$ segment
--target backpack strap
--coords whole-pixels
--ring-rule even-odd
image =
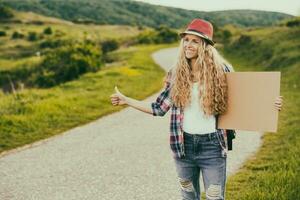
[[[228,151],[231,150],[232,150],[232,140],[235,138],[236,134],[235,130],[230,129],[226,129],[226,135],[227,143],[227,147]],[[230,72],[230,70],[226,64],[224,62],[224,68],[223,68],[226,73],[229,72]],[[218,120],[216,120],[216,128],[217,130],[217,126]],[[219,114],[218,116],[217,114],[216,119],[218,119]]]
[[[230,70],[226,64],[224,64],[224,68],[223,68],[225,72],[230,72]]]
[[[227,129],[226,132],[227,136],[227,140],[228,150],[232,150],[232,140],[234,139],[236,134],[235,130]]]

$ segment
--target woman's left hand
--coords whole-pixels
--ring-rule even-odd
[[[275,103],[275,107],[280,111],[282,107],[282,101],[283,103],[282,96],[278,96],[280,97],[277,97]]]

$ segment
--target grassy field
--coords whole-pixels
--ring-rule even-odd
[[[284,27],[277,27],[273,28],[264,28],[241,33],[251,37],[251,44],[235,49],[233,45],[227,47],[227,51],[224,52],[225,56],[233,65],[237,71],[281,71],[281,95],[283,95],[284,103],[283,108],[279,115],[279,124],[277,133],[266,133],[263,137],[263,144],[257,154],[248,160],[238,173],[230,177],[227,184],[227,199],[234,200],[293,200],[300,199],[300,160],[298,157],[300,153],[300,88],[300,61],[299,48],[300,40],[298,36],[300,32],[299,27],[290,28]],[[261,55],[267,51],[272,52],[267,58]],[[279,62],[275,63],[276,59]]]
[[[125,94],[137,99],[142,99],[161,89],[163,84],[162,79],[165,73],[161,68],[157,66],[151,58],[151,53],[161,48],[164,48],[171,45],[154,45],[152,46],[136,46],[114,52],[111,56],[115,56],[119,58],[118,62],[114,65],[107,67],[96,73],[90,73],[83,76],[79,79],[50,89],[28,89],[23,91],[16,96],[0,94],[0,152],[18,147],[62,132],[76,126],[86,123],[113,112],[122,109],[122,107],[115,107],[111,105],[109,96],[114,92],[115,84]]]
[[[162,79],[165,73],[151,58],[151,53],[161,48],[173,45],[138,45],[127,48],[126,45],[122,46],[116,51],[108,53],[107,57],[110,57],[113,62],[102,66],[98,72],[88,73],[75,80],[48,89],[36,88],[27,88],[20,90],[15,94],[5,94],[0,91],[0,153],[12,149],[44,139],[60,133],[71,128],[84,124],[108,114],[123,108],[111,106],[110,96],[114,91],[114,86],[118,85],[120,90],[125,94],[141,100],[159,90],[163,86]],[[14,11],[14,18],[0,24],[0,31],[5,31],[6,35],[0,38],[0,72],[4,72],[16,70],[20,70],[37,66],[43,59],[43,52],[40,56],[36,56],[36,52],[44,50],[39,46],[42,41],[49,39],[70,39],[82,41],[88,39],[96,43],[104,40],[111,39],[117,40],[121,43],[137,35],[142,31],[135,27],[116,25],[88,25],[78,24],[54,18],[42,16],[34,13],[26,13]],[[37,33],[37,39],[33,41],[28,41],[28,36],[31,31]],[[12,34],[17,31],[25,36],[22,38],[12,39]],[[45,34],[44,31],[47,27],[51,27],[53,34]],[[6,76],[1,78],[5,80]]]
[[[18,12],[14,11],[15,16],[6,23],[0,23],[0,31],[5,31],[6,36],[0,37],[0,71],[11,70],[19,67],[23,68],[29,65],[36,64],[42,59],[36,56],[37,51],[42,51],[39,46],[41,42],[52,39],[56,39],[65,40],[69,39],[78,40],[83,40],[84,38],[99,42],[110,39],[114,39],[120,41],[120,42],[125,41],[129,38],[137,35],[142,31],[137,28],[138,27],[117,25],[92,25],[77,24],[59,19],[44,16],[29,12]],[[35,32],[37,36],[37,40],[33,41],[28,41],[28,36],[30,32]],[[13,32],[17,32],[24,35],[24,37],[19,39],[12,39]],[[43,33],[47,27],[51,27],[53,33],[49,35]],[[43,57],[43,52],[41,52],[41,56]]]

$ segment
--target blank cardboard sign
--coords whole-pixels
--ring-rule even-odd
[[[228,110],[218,118],[218,128],[223,129],[245,130],[254,131],[264,131],[275,132],[277,131],[278,113],[279,112],[275,106],[275,101],[278,96],[280,96],[280,72],[231,72],[226,74],[228,85]]]

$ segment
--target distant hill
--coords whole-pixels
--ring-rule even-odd
[[[75,24],[69,21],[57,18],[44,16],[42,15],[31,12],[23,12],[12,10],[11,11],[12,15],[10,18],[4,19],[0,18],[0,22],[4,22],[10,24],[16,23],[27,24],[34,24],[38,25],[47,24],[49,25],[54,24],[71,25]]]
[[[113,24],[132,25],[155,27],[164,24],[173,28],[181,28],[187,24],[191,19],[197,17],[209,20],[218,26],[222,26],[226,24],[232,24],[243,27],[258,26],[268,26],[273,25],[282,20],[293,17],[292,15],[276,12],[249,10],[240,10],[218,11],[210,12],[192,11],[183,9],[160,6],[134,1],[122,0],[38,0],[0,0],[0,4],[5,5],[18,10],[35,12],[43,15],[55,17],[79,23]]]

